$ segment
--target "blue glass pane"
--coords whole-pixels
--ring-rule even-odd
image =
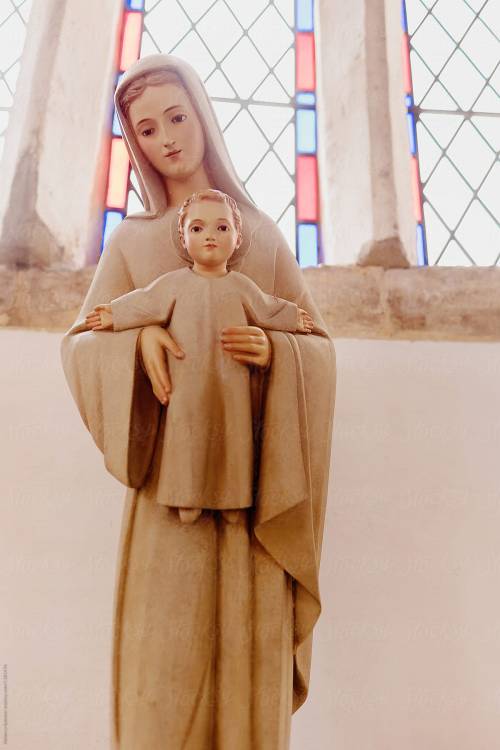
[[[408,132],[410,148],[412,155],[416,155],[416,140],[415,121],[413,113],[409,112],[407,115]]]
[[[401,23],[403,31],[403,32],[407,33],[408,31],[408,26],[406,9],[406,5],[405,0],[401,0]]]
[[[112,132],[113,136],[122,136],[122,133],[118,118],[115,107],[113,111],[113,115]]]
[[[407,108],[411,108],[414,104],[413,94],[406,94],[405,97],[405,103],[407,107]]]
[[[313,0],[296,0],[296,26],[298,31],[312,31],[314,27],[313,24]]]
[[[296,113],[297,133],[297,153],[313,154],[316,153],[316,114],[314,110],[310,110],[298,109]]]
[[[298,92],[296,95],[296,103],[299,105],[314,106],[316,102],[316,98],[314,93],[310,92]]]
[[[144,10],[144,0],[126,0],[126,7],[131,10],[138,10],[140,11]]]
[[[117,211],[105,211],[104,221],[104,225],[103,238],[101,246],[101,252],[107,240],[112,232],[121,222],[123,218],[123,214]]]
[[[297,229],[298,237],[298,257],[300,267],[312,266],[316,266],[318,261],[318,229],[316,224],[299,224]]]
[[[425,234],[423,226],[421,223],[417,223],[416,229],[417,235],[417,240],[416,244],[417,248],[417,264],[420,266],[428,265],[427,252],[426,247]]]

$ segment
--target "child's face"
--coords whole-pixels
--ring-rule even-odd
[[[185,218],[183,235],[186,248],[191,258],[199,264],[211,267],[220,265],[229,259],[237,246],[238,236],[231,209],[226,203],[209,200],[203,200],[189,205]]]

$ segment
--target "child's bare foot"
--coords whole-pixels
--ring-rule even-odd
[[[230,523],[237,523],[240,517],[241,513],[241,511],[237,509],[231,509],[229,510],[224,510],[223,509],[222,514],[226,521]]]
[[[192,523],[196,521],[201,514],[202,509],[194,508],[183,508],[179,507],[178,512],[179,510],[179,514],[180,520],[184,523]]]

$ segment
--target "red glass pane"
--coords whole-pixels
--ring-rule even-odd
[[[402,65],[403,71],[404,89],[405,93],[410,94],[412,93],[412,81],[410,60],[409,45],[409,41],[408,34],[403,34],[402,41]]]
[[[420,196],[420,181],[418,160],[414,155],[411,159],[411,166],[412,180],[413,196],[414,212],[417,222],[423,222],[421,199]]]
[[[298,155],[296,166],[296,185],[297,221],[318,221],[318,192],[317,169],[317,160],[316,156],[310,156]]]
[[[299,91],[313,91],[316,85],[315,76],[315,55],[314,32],[296,32],[296,89]]]
[[[124,209],[127,196],[129,165],[129,159],[125,144],[121,138],[112,138],[107,197],[106,203],[109,208],[113,208]]]
[[[123,71],[125,70],[138,59],[140,51],[142,28],[142,24],[143,14],[139,12],[125,12],[123,22],[123,38],[120,62],[120,70]]]

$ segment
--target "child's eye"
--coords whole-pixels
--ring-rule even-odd
[[[218,229],[222,229],[221,228],[225,231],[226,231],[230,228],[226,225],[219,225]]]
[[[172,118],[172,122],[181,122],[185,120],[178,120],[178,118],[182,118],[187,119],[187,115],[182,113],[179,113]]]
[[[191,226],[191,231],[197,231],[201,229],[201,227],[197,225],[196,225],[192,227]]]

